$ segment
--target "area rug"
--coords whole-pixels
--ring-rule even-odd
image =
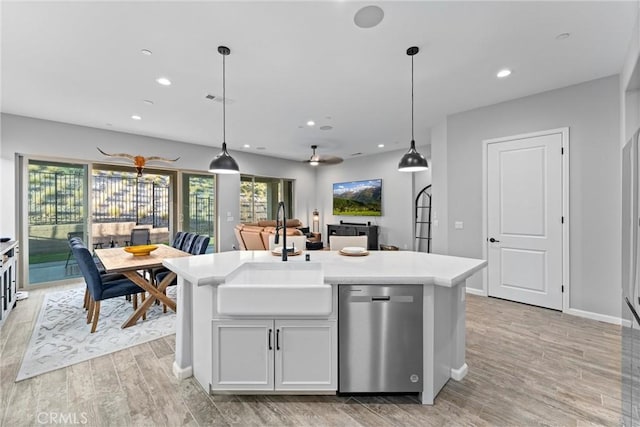
[[[154,305],[147,311],[147,320],[140,320],[133,326],[122,330],[121,326],[133,311],[132,304],[123,297],[109,299],[102,301],[98,325],[95,333],[90,334],[90,326],[86,322],[86,312],[83,308],[84,291],[85,287],[53,292],[45,294],[39,316],[16,379],[19,381],[54,370],[65,367],[175,333],[175,322],[176,316],[174,312],[162,313],[162,305]],[[175,287],[168,287],[168,294],[175,292]]]

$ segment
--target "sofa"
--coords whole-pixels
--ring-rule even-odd
[[[276,233],[276,220],[264,220],[253,223],[242,223],[235,226],[234,231],[240,250],[267,250],[269,247],[269,236]],[[309,242],[316,242],[321,240],[320,233],[309,233],[308,230],[299,219],[288,219],[286,222],[286,229],[287,235],[296,236],[301,236],[306,235]],[[280,234],[283,232],[280,229]]]

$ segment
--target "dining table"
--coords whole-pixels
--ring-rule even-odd
[[[193,256],[191,254],[164,244],[158,244],[156,249],[146,254],[140,255],[127,252],[124,247],[119,247],[99,249],[95,249],[95,254],[99,259],[107,273],[120,273],[146,291],[148,295],[123,324],[122,329],[135,325],[139,318],[145,316],[148,308],[157,300],[176,312],[176,302],[165,294],[165,290],[177,276],[171,270],[160,283],[154,285],[152,275],[144,273],[156,268],[162,267],[162,261],[166,259]]]

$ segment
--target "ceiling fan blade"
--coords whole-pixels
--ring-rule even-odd
[[[343,159],[339,157],[335,156],[321,156],[318,162],[322,165],[333,165],[338,164],[343,162]]]

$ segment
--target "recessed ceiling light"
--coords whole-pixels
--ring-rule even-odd
[[[248,144],[244,144],[243,147],[246,148],[250,148],[250,145]]]
[[[139,115],[133,115],[130,117],[134,120],[142,120],[142,117]]]
[[[312,120],[307,121],[307,126],[314,126],[315,124],[316,123]]]
[[[562,34],[558,34],[555,38],[558,40],[564,40],[570,37],[571,34],[569,33],[560,33]]]
[[[143,100],[143,102],[147,105],[154,105],[154,102],[150,100]]]
[[[143,55],[147,55],[148,56],[152,55],[152,51],[151,51],[147,49],[142,49],[141,52]]]
[[[502,69],[495,75],[499,78],[504,78],[510,75],[511,75],[512,71],[509,69]]]
[[[157,83],[164,86],[168,86],[172,84],[170,80],[168,78],[164,77],[160,77],[156,79],[156,81]]]
[[[355,25],[361,28],[370,28],[374,27],[380,23],[384,17],[384,11],[380,7],[376,6],[366,6],[357,11],[354,17],[354,21]]]
[[[378,148],[384,148],[385,145],[383,144],[378,144],[378,146],[377,144]]]

